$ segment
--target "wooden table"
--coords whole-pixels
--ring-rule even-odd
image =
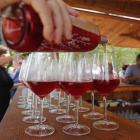
[[[132,100],[140,98],[140,93],[139,95],[140,91],[140,85],[135,85],[131,84],[121,83],[113,92],[109,94],[107,98],[108,100],[118,98],[120,98],[128,100]],[[88,100],[92,98],[91,97],[88,93],[91,93],[91,91],[87,91],[86,95],[85,93],[83,97],[84,100]],[[100,94],[97,92],[95,92],[95,99],[98,100],[102,100],[102,98],[101,94]],[[132,93],[135,93],[135,95],[132,95]]]
[[[135,100],[140,99],[140,85],[135,85],[131,84],[121,83],[113,92],[108,95],[107,100],[118,99],[120,98],[121,99],[132,101],[137,101]],[[108,109],[111,111],[124,110],[128,110],[136,112],[140,112],[140,105],[133,105],[135,106],[130,106],[120,107],[122,106],[116,107],[109,107]],[[86,100],[91,100],[91,95],[88,93],[92,93],[89,91],[83,95],[83,100],[88,101]],[[102,95],[97,92],[96,91],[94,95],[95,100],[97,100],[98,101],[103,99]]]
[[[15,96],[10,106],[7,111],[1,124],[0,125],[0,140],[140,140],[140,125],[136,123],[117,115],[112,113],[108,111],[108,119],[117,122],[120,126],[118,130],[108,132],[95,129],[92,125],[94,121],[85,119],[81,116],[85,113],[79,113],[79,122],[80,124],[84,124],[90,127],[91,131],[88,135],[76,137],[77,136],[71,136],[66,134],[62,132],[62,128],[67,124],[60,123],[55,120],[56,116],[58,116],[59,115],[50,114],[47,109],[44,109],[44,116],[47,117],[47,121],[42,124],[47,124],[52,126],[55,127],[55,133],[49,136],[44,137],[40,138],[36,137],[32,137],[25,134],[24,130],[29,126],[34,125],[32,124],[23,123],[22,118],[25,116],[21,114],[22,109],[17,108],[17,102],[19,101],[19,97],[17,96],[21,95],[21,92],[22,88],[19,88],[17,91]],[[103,109],[100,108],[95,106],[95,110],[101,113],[103,113]],[[83,102],[83,106],[91,107],[91,104],[87,103],[88,102]],[[75,114],[70,108],[70,114],[74,115]]]

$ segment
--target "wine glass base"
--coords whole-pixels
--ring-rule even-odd
[[[57,105],[51,105],[53,104],[49,105],[44,105],[43,108],[50,109],[56,109],[57,107]]]
[[[102,130],[107,131],[115,130],[119,128],[119,125],[115,122],[111,121],[107,121],[101,120],[102,121],[97,121],[93,123],[93,126],[94,128]]]
[[[35,117],[28,116],[26,118],[25,116],[22,120],[24,121],[22,122],[31,123],[39,123],[40,118],[38,117],[40,116],[33,116]],[[42,117],[42,122],[46,121],[46,118],[44,117]]]
[[[75,121],[75,117],[70,115],[62,115],[57,117],[56,116],[56,120],[59,122],[64,123],[74,123]]]
[[[54,127],[47,125],[34,125],[36,126],[31,126],[27,128],[26,127],[25,133],[30,136],[41,137],[53,134],[55,131]]]
[[[25,110],[27,111],[22,111],[23,116],[24,115],[28,115],[29,117],[32,113],[32,110]]]
[[[19,104],[17,105],[23,105],[27,103],[23,101],[22,101],[17,103]]]
[[[18,105],[18,108],[25,109],[30,109],[31,107],[31,105],[27,105],[23,104],[25,105]]]
[[[96,112],[92,113],[94,112],[90,112],[90,113],[85,114],[82,116],[86,119],[89,119],[94,120],[101,119],[105,116],[103,114]]]
[[[21,99],[25,98],[23,96],[19,96],[20,100]]]
[[[65,114],[66,113],[66,109],[52,109],[54,110],[49,110],[50,113],[55,114]]]
[[[24,99],[19,99],[19,101],[24,101]]]
[[[62,128],[63,132],[70,135],[78,136],[85,135],[89,133],[90,133],[91,129],[87,126],[79,124],[77,128],[75,125],[76,124],[69,124],[71,125],[67,125]]]
[[[90,109],[91,108],[85,107],[79,107],[78,110],[78,112],[88,112]],[[75,111],[75,108],[71,109],[74,111]]]
[[[74,106],[75,108],[75,104],[71,103],[70,102],[69,107],[73,108]]]

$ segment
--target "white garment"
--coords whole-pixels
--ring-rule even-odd
[[[123,78],[124,80],[125,76],[125,75],[123,71],[120,71],[119,73],[119,77]]]

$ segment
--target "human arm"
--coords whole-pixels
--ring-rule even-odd
[[[14,89],[20,87],[18,86],[23,86],[23,84],[21,83],[14,83],[13,87],[11,88]]]
[[[23,2],[32,6],[35,11],[39,14],[41,20],[44,27],[43,28],[43,34],[45,38],[49,41],[53,41],[56,43],[60,43],[61,39],[62,35],[63,36],[67,39],[71,39],[72,25],[72,23],[69,14],[73,15],[74,16],[79,16],[79,12],[78,12],[69,6],[64,3],[63,0],[27,0],[23,0]],[[0,8],[2,8],[17,2],[20,2],[20,0],[1,0],[0,3]]]
[[[127,82],[131,82],[135,81],[140,80],[140,76],[135,76],[137,77],[125,77],[125,80],[123,81]]]
[[[18,55],[13,55],[15,56],[2,57],[0,57],[0,66],[2,66],[8,63],[9,62],[14,60]]]
[[[132,66],[129,66],[126,70],[125,75],[125,79],[124,80],[127,84],[127,82],[131,82],[135,81],[140,80],[140,76],[137,76],[133,77],[132,72]]]

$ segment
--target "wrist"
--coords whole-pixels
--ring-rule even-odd
[[[9,61],[13,61],[13,56],[9,56]]]

